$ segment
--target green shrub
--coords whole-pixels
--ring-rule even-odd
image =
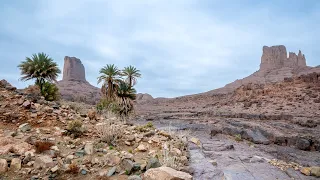
[[[41,94],[45,99],[45,100],[50,101],[55,101],[59,99],[59,90],[57,86],[56,85],[49,82],[44,82],[42,87]]]
[[[242,138],[240,134],[236,134],[238,135],[235,135],[235,139],[237,142],[242,141]]]
[[[84,133],[84,128],[81,126],[83,125],[81,120],[74,120],[72,121],[71,121],[68,123],[67,130],[68,135],[72,135],[76,138],[80,136]]]

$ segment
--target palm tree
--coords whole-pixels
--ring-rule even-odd
[[[57,63],[56,63],[52,61],[54,60],[44,53],[40,53],[36,54],[33,54],[31,58],[27,57],[26,56],[26,60],[21,62],[21,64],[17,66],[20,68],[22,77],[20,79],[24,81],[30,80],[32,79],[36,79],[36,80],[35,84],[39,86],[41,91],[43,88],[43,86],[46,80],[51,82],[56,80],[58,76],[61,72],[59,68],[58,67]]]
[[[125,80],[127,84],[128,83],[130,87],[133,87],[137,82],[137,78],[140,78],[141,77],[140,70],[139,70],[134,67],[130,65],[130,66],[124,68],[124,70],[122,70],[122,75],[127,77],[126,78]]]
[[[98,78],[98,84],[102,83],[103,81],[102,90],[104,94],[106,90],[106,92],[107,97],[110,101],[114,96],[115,90],[118,83],[121,81],[120,76],[120,70],[113,64],[109,64],[100,69],[100,71],[99,71],[101,75]],[[106,89],[105,88],[106,86]]]
[[[128,84],[122,81],[121,81],[117,87],[116,90],[116,109],[114,109],[116,113],[117,114],[123,119],[125,120],[134,109],[133,100],[137,99],[136,98],[136,90],[133,88]]]

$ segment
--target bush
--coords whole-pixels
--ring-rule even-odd
[[[81,120],[74,120],[72,121],[71,121],[68,123],[67,132],[68,135],[73,135],[75,139],[76,138],[80,136],[84,133],[84,128],[81,126],[83,125]]]
[[[235,139],[237,142],[242,141],[242,138],[240,134],[236,134],[238,135],[235,135]]]
[[[111,146],[116,146],[117,142],[117,140],[121,138],[123,133],[123,129],[120,125],[114,124],[113,125],[110,121],[106,121],[105,123],[98,124],[96,125],[96,129],[101,141],[106,143]]]
[[[49,82],[45,82],[43,85],[41,92],[42,96],[44,96],[45,100],[50,101],[55,101],[59,99],[60,98],[59,95],[59,90],[57,86],[56,85]]]
[[[68,168],[70,168],[65,172],[72,174],[78,174],[80,169],[77,164],[73,163],[71,164],[70,164]]]

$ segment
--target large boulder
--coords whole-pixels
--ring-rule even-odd
[[[161,167],[157,168],[150,169],[144,174],[144,178],[142,179],[149,180],[186,180],[191,180],[192,178],[192,176],[190,174],[183,172],[175,170],[169,167]]]

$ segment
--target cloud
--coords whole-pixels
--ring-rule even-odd
[[[117,0],[47,1],[38,0],[27,3],[16,1],[7,1],[0,9],[0,23],[3,28],[0,31],[0,48],[5,52],[0,54],[1,61],[8,62],[4,67],[0,67],[0,77],[6,78],[20,88],[30,83],[16,82],[19,77],[19,72],[16,67],[21,60],[35,52],[44,51],[54,58],[62,69],[64,55],[75,56],[81,59],[86,68],[87,78],[93,85],[97,85],[96,80],[100,68],[107,64],[114,63],[120,68],[131,64],[141,70],[143,77],[138,83],[136,87],[139,92],[147,92],[156,97],[162,96],[171,97],[203,92],[218,88],[236,79],[245,77],[258,69],[263,45],[272,45],[283,44],[287,46],[288,51],[297,51],[301,49],[306,55],[308,64],[316,66],[319,49],[314,43],[320,40],[319,33],[320,27],[316,22],[320,20],[318,1],[309,2],[293,1],[287,2],[283,1],[261,2],[247,0],[243,1],[197,0],[143,0],[139,1]]]

